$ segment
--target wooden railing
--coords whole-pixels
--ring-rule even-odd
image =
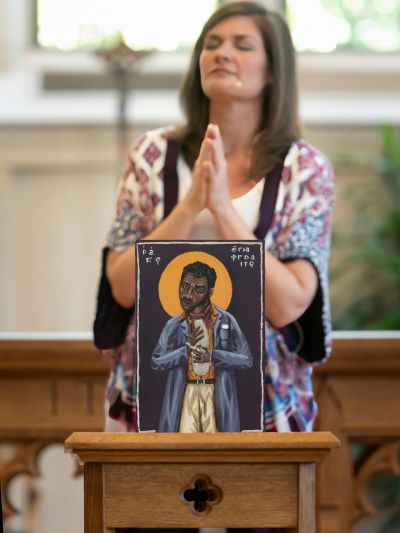
[[[341,441],[340,449],[334,450],[327,460],[320,465],[318,484],[318,506],[319,532],[324,533],[348,532],[357,521],[376,512],[367,495],[368,484],[374,475],[381,473],[391,473],[398,476],[400,472],[398,460],[400,445],[400,333],[350,333],[335,335],[332,356],[325,364],[316,369],[314,380],[314,386],[319,407],[319,415],[315,430],[331,430]],[[355,462],[352,453],[357,445],[366,446]]]
[[[368,499],[366,490],[370,477],[380,472],[390,472],[396,475],[397,461],[400,444],[400,334],[350,334],[335,335],[333,353],[327,363],[316,368],[314,382],[320,412],[316,429],[333,432],[342,442],[341,448],[332,452],[320,466],[318,474],[317,503],[318,529],[320,533],[348,533],[355,521],[375,511]],[[15,454],[11,459],[0,464],[0,476],[3,486],[3,511],[7,517],[14,512],[6,496],[9,480],[22,473],[27,473],[33,477],[37,475],[34,465],[41,450],[50,444],[64,441],[74,431],[101,431],[103,427],[103,403],[108,367],[92,344],[89,336],[18,336],[4,336],[0,338],[0,443],[15,443]],[[354,464],[351,447],[355,444],[369,445],[361,461]]]

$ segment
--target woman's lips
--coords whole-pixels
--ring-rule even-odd
[[[222,68],[216,68],[210,71],[211,74],[228,75],[235,75],[235,73],[229,70]]]

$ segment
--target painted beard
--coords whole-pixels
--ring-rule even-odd
[[[210,302],[210,294],[206,294],[203,299],[195,303],[192,299],[183,297],[180,300],[180,304],[185,313],[188,314],[194,310],[196,308],[204,308],[208,306]]]

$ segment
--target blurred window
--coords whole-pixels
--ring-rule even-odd
[[[343,50],[375,52],[398,52],[400,48],[400,0],[286,0],[286,11],[295,45],[298,51],[323,52],[331,52]]]
[[[123,40],[131,47],[136,49],[149,48],[167,51],[190,48],[207,18],[224,0],[153,0],[146,2],[137,0],[36,0],[37,44],[42,47],[63,50],[90,49],[101,47],[110,47]],[[333,52],[342,50],[376,52],[398,52],[400,48],[400,0],[280,0],[270,4],[266,4],[286,11],[296,50],[310,52]]]
[[[204,23],[217,6],[218,0],[153,0],[146,2],[139,0],[36,0],[37,44],[42,47],[66,51],[80,49],[92,49],[102,47],[110,47],[122,41],[133,49],[157,49],[163,51],[169,51],[188,48],[192,46]]]

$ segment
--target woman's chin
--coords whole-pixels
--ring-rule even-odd
[[[230,99],[236,99],[239,95],[238,89],[231,85],[224,85],[220,84],[218,87],[214,87],[205,93],[208,98],[212,101],[221,101],[226,103]]]

